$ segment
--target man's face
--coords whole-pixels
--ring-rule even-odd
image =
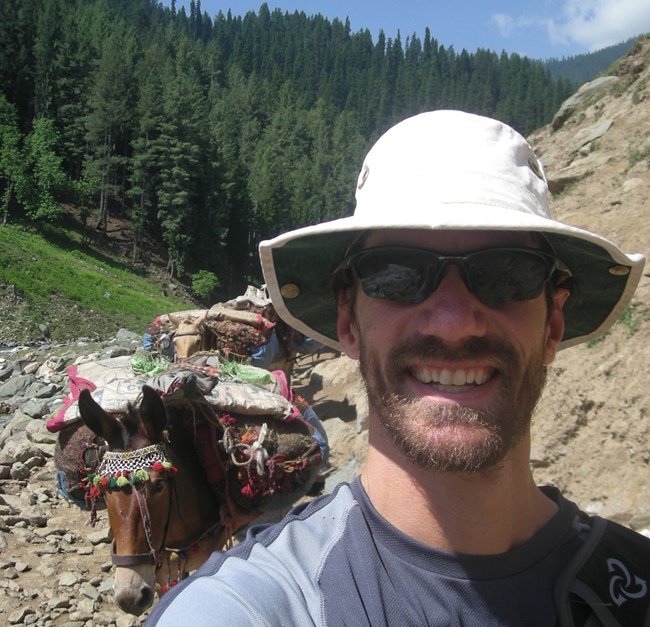
[[[546,365],[552,361],[564,328],[561,308],[567,296],[566,290],[559,290],[549,311],[544,293],[537,298],[493,307],[484,304],[468,291],[457,266],[451,265],[446,269],[438,288],[422,302],[415,305],[370,298],[357,287],[354,317],[344,305],[339,310],[339,338],[348,355],[358,359],[368,394],[371,422],[381,424],[394,446],[413,463],[424,469],[457,472],[478,472],[496,465],[528,435],[532,413],[543,388]],[[382,231],[370,235],[363,247],[394,245],[422,248],[449,255],[457,255],[495,247],[535,247],[530,235],[518,233]]]

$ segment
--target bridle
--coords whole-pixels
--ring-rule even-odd
[[[132,451],[122,452],[106,451],[101,464],[97,469],[95,482],[106,486],[108,477],[115,479],[116,475],[128,478],[122,482],[123,486],[129,485],[136,497],[149,551],[145,553],[117,554],[115,539],[111,546],[111,561],[117,567],[128,567],[142,565],[154,565],[158,571],[162,566],[165,555],[178,554],[187,554],[191,548],[216,529],[224,526],[223,518],[202,533],[200,537],[183,548],[167,547],[167,539],[173,517],[174,501],[176,504],[177,516],[182,520],[174,474],[176,470],[169,461],[165,445],[160,443]],[[169,486],[168,495],[168,507],[160,547],[155,548],[151,520],[146,495],[146,485],[149,480],[147,468],[159,471],[161,465],[169,473],[167,480]],[[107,486],[112,487],[109,478]],[[139,481],[133,480],[140,477]]]
[[[123,555],[117,554],[114,540],[111,547],[111,558],[114,565],[120,567],[148,564],[154,564],[157,569],[161,567],[163,554],[167,551],[166,544],[172,518],[173,501],[176,501],[179,517],[181,517],[179,506],[174,479],[175,469],[169,460],[166,448],[162,442],[131,451],[106,451],[92,481],[97,486],[112,488],[131,487],[136,497],[147,542],[149,549],[148,553]],[[154,543],[150,512],[147,503],[145,486],[150,482],[149,470],[168,472],[167,480],[169,487],[168,508],[160,548],[156,550]]]
[[[153,534],[151,524],[151,520],[143,485],[142,483],[133,487],[138,504],[147,542],[150,549],[148,553],[143,553],[120,555],[115,552],[115,539],[111,546],[111,559],[113,564],[117,567],[126,567],[144,564],[150,564],[155,565],[157,570],[161,568],[164,553],[171,550],[166,547],[166,542],[172,518],[172,504],[176,490],[175,483],[173,477],[168,477],[169,489],[168,509],[160,547],[157,551],[153,542]],[[178,500],[176,499],[177,506],[178,508]]]

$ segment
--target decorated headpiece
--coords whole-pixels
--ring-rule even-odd
[[[167,471],[171,477],[177,470],[168,459],[164,445],[159,443],[131,451],[118,452],[114,451],[106,451],[102,460],[93,477],[88,477],[95,487],[118,488],[128,485],[134,485],[150,480],[149,471],[162,472]]]

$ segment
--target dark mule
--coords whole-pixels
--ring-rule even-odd
[[[119,418],[104,411],[93,399],[88,391],[82,391],[79,398],[79,408],[82,419],[89,429],[107,442],[107,450],[95,474],[88,477],[94,483],[95,495],[103,494],[114,539],[111,554],[116,567],[114,589],[116,599],[121,609],[132,614],[140,614],[153,603],[156,584],[162,592],[186,573],[200,566],[214,550],[222,548],[234,532],[251,519],[241,520],[232,517],[233,509],[220,499],[208,482],[205,471],[197,455],[193,438],[186,430],[167,423],[167,413],[162,400],[152,388],[144,386],[139,408],[130,407],[127,413]]]
[[[103,496],[114,540],[111,553],[116,568],[114,588],[117,603],[126,612],[139,615],[153,603],[157,584],[160,593],[203,563],[213,551],[223,548],[234,534],[263,512],[279,513],[307,491],[320,469],[327,443],[316,435],[320,424],[314,414],[310,419],[307,406],[283,418],[270,415],[244,415],[218,410],[202,397],[181,401],[163,400],[154,389],[144,385],[138,409],[131,405],[123,414],[109,414],[98,405],[86,389],[80,393],[78,405],[83,424],[107,444],[101,463],[87,474],[85,481],[85,498],[93,502]],[[231,398],[233,390],[224,397]]]

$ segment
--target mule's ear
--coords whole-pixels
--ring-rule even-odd
[[[118,420],[104,411],[93,399],[89,390],[85,389],[80,392],[78,402],[78,406],[82,421],[93,432],[107,442],[110,448],[122,441],[122,435],[123,427]]]
[[[139,409],[141,423],[147,434],[154,441],[158,439],[167,425],[167,413],[163,402],[161,398],[155,390],[149,386],[144,385],[142,389],[142,400]]]

